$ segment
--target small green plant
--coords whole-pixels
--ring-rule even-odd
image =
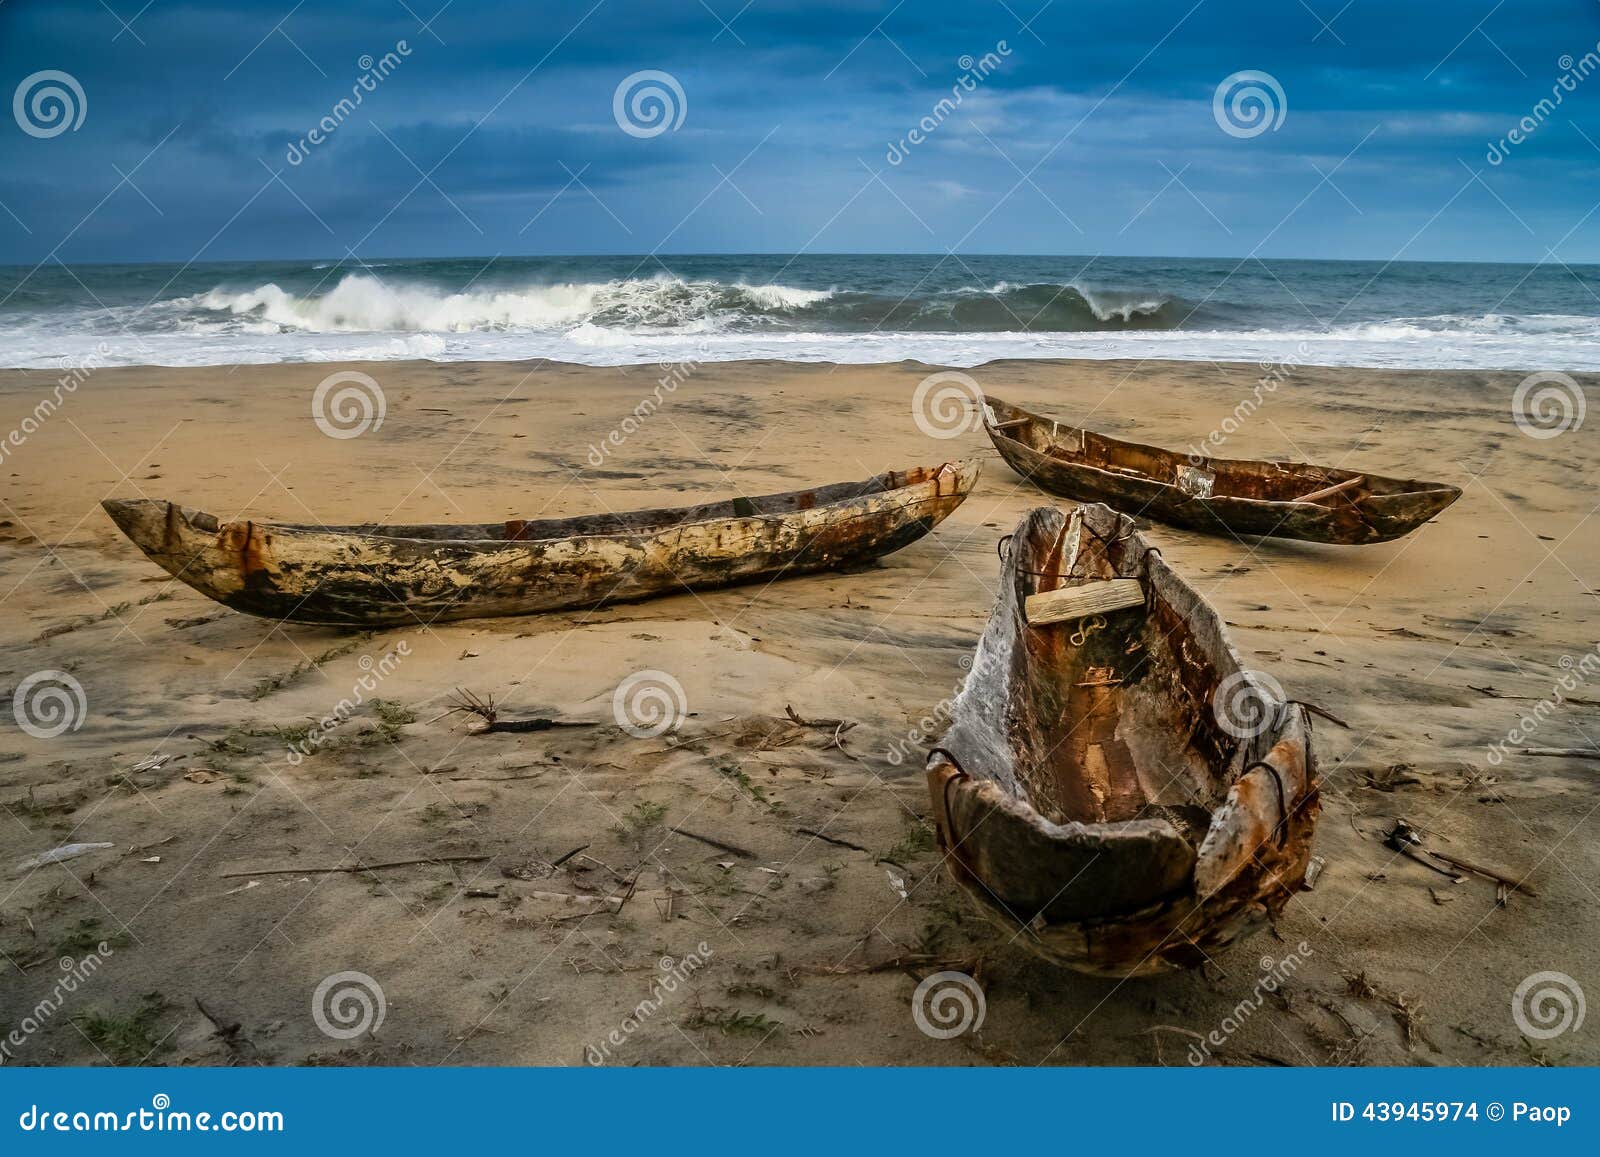
[[[932,850],[935,844],[933,830],[920,823],[908,826],[901,840],[880,856],[879,860],[903,865],[907,861]]]
[[[650,828],[660,824],[666,815],[668,810],[666,806],[649,800],[644,800],[635,804],[631,810],[623,816],[621,824],[612,829],[615,833],[626,838],[637,838]]]
[[[256,701],[292,684],[310,672],[318,669],[326,663],[349,654],[373,637],[371,632],[364,632],[331,647],[307,661],[302,660],[286,671],[264,677],[255,683],[245,697],[251,701]]]
[[[382,699],[373,699],[373,708],[384,727],[396,728],[416,722],[417,717],[414,711],[400,703]]]
[[[135,1065],[147,1062],[157,1051],[164,1048],[166,1038],[157,1032],[159,1019],[168,1006],[165,998],[158,991],[143,995],[131,1013],[121,1015],[91,1010],[73,1018],[74,1022],[92,1044],[118,1065]]]
[[[129,943],[129,936],[123,931],[105,932],[98,918],[89,917],[80,920],[56,942],[56,951],[63,956],[74,956],[95,951],[102,942],[113,948],[121,947]]]
[[[765,1037],[786,1028],[783,1022],[772,1020],[763,1013],[745,1013],[738,1010],[715,1007],[702,1007],[691,1014],[684,1024],[685,1028],[715,1028],[725,1035],[748,1035]]]
[[[784,810],[782,802],[771,799],[763,788],[752,780],[739,763],[731,758],[722,757],[712,765],[717,772],[732,783],[743,794],[764,806],[774,813],[779,813]]]

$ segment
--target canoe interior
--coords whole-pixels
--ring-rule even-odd
[[[1007,544],[999,596],[944,736],[928,755],[928,785],[947,867],[980,908],[1024,945],[1057,963],[1100,975],[1131,976],[1196,965],[1209,950],[1260,926],[1302,886],[1319,800],[1308,716],[1269,681],[1243,668],[1214,610],[1136,533],[1130,519],[1096,503],[1066,513],[1050,506],[1026,514]],[[1146,602],[1089,619],[1030,625],[1024,613],[1028,596],[1111,578],[1139,580]]]
[[[946,466],[888,471],[867,480],[698,505],[594,514],[562,519],[520,520],[474,524],[377,524],[335,525],[270,523],[283,529],[425,541],[536,542],[578,537],[649,533],[677,526],[723,519],[790,514],[889,492],[933,480]],[[221,523],[214,516],[197,511],[190,521],[201,530],[217,531]]]
[[[1027,756],[1017,764],[1024,799],[1054,823],[1099,824],[1164,818],[1193,846],[1203,838],[1212,810],[1226,796],[1228,759],[1237,743],[1219,730],[1209,705],[1219,677],[1191,636],[1187,624],[1159,597],[1147,606],[1101,616],[1105,625],[1074,644],[1080,624],[1021,631],[1019,642],[1024,652],[1014,718],[1016,733],[1026,737]],[[1013,539],[1020,582],[1019,598],[1099,578],[1119,577],[1119,556],[1129,540],[1101,543],[1081,520],[1052,535]]]
[[[1459,493],[1458,488],[1435,482],[1399,479],[1304,463],[1218,458],[1183,454],[1158,447],[1123,441],[1046,418],[992,397],[985,400],[991,431],[1060,462],[1183,487],[1197,477],[1209,476],[1209,497],[1246,499],[1271,502],[1292,502],[1323,488],[1360,477],[1363,483],[1317,502],[1329,506],[1358,505],[1366,498],[1406,494]]]

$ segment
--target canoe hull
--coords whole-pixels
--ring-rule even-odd
[[[1299,478],[1300,493],[1311,493],[1324,484],[1357,477],[1353,472],[1289,463],[1190,457],[1053,423],[991,397],[986,405],[997,420],[984,423],[997,450],[1011,468],[1047,492],[1082,502],[1099,502],[1130,515],[1206,533],[1235,536],[1274,537],[1329,544],[1354,545],[1385,542],[1404,536],[1450,506],[1461,494],[1457,487],[1371,476],[1367,482],[1376,484],[1351,502],[1335,496],[1321,503],[1190,493],[1175,481],[1187,467],[1205,476],[1233,470],[1275,480],[1286,475]],[[1089,464],[1085,450],[1097,451],[1094,458],[1138,464],[1126,472]],[[1025,440],[1019,428],[997,429],[996,425],[1032,419],[1038,428]]]
[[[952,712],[952,728],[928,756],[927,779],[940,842],[954,879],[1011,940],[1056,963],[1091,974],[1121,977],[1150,975],[1198,965],[1217,949],[1263,926],[1302,887],[1320,802],[1309,719],[1303,707],[1263,691],[1258,725],[1240,732],[1223,724],[1218,697],[1247,677],[1213,610],[1134,533],[1130,520],[1102,506],[1084,506],[1072,519],[1050,507],[1028,513],[1011,539],[999,599]],[[1028,626],[1024,600],[1058,566],[1062,542],[1111,543],[1092,578],[1136,577],[1148,590],[1147,606],[1104,617],[1114,625],[1075,643],[1072,625]]]
[[[119,527],[157,564],[198,591],[234,609],[271,619],[354,627],[390,626],[588,608],[678,592],[757,582],[863,564],[915,542],[951,513],[967,495],[978,473],[974,463],[896,475],[918,478],[912,484],[784,513],[710,519],[619,533],[581,533],[584,520],[569,520],[560,527],[581,532],[555,538],[538,536],[556,524],[507,523],[508,533],[534,533],[530,538],[421,538],[247,521],[228,521],[158,500],[104,502]]]

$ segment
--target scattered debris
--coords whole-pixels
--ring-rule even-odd
[[[697,841],[719,850],[748,859],[753,859],[757,858],[756,854],[746,849],[687,829],[680,826],[671,828],[670,831]]]
[[[371,864],[358,862],[351,865],[316,867],[292,867],[245,870],[222,873],[219,878],[225,879],[250,876],[307,874],[360,873],[400,867],[428,864],[471,863],[485,862],[492,858],[487,855],[453,855],[449,856],[433,856]]]
[[[1398,819],[1385,840],[1386,845],[1431,869],[1449,877],[1458,884],[1466,878],[1459,873],[1465,871],[1495,882],[1497,903],[1503,906],[1510,891],[1519,891],[1529,896],[1538,896],[1526,881],[1497,870],[1488,868],[1457,856],[1423,847],[1421,836],[1403,819]]]
[[[217,782],[224,778],[221,774],[208,767],[196,767],[185,773],[182,778],[190,782],[198,784],[209,784]]]
[[[36,868],[77,858],[92,851],[113,848],[114,844],[107,842],[96,842],[92,843],[73,843],[60,846],[27,858],[18,863],[14,870],[18,872],[30,871]]]
[[[870,854],[869,849],[850,841],[828,835],[819,830],[803,827],[799,827],[794,830],[799,834],[822,840],[827,843],[837,846]]]
[[[492,732],[536,732],[562,727],[592,727],[598,724],[586,721],[567,721],[544,718],[517,720],[501,719],[492,694],[484,696],[458,688],[450,701],[452,705],[445,715],[458,713],[476,716],[475,720],[468,725],[468,734],[484,734]]]

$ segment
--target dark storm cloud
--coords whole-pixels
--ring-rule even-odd
[[[1600,76],[1580,79],[1555,107],[1535,112],[1600,40],[1600,16],[1590,0],[1515,3],[1166,0],[971,0],[965,3],[740,1],[531,3],[406,0],[151,3],[12,0],[0,8],[0,96],[43,69],[67,72],[84,88],[89,110],[81,129],[42,139],[0,119],[0,260],[22,262],[401,254],[802,249],[1037,252],[1540,258],[1553,246],[1569,261],[1600,257],[1588,214],[1600,157]],[[613,118],[612,96],[621,78],[647,68],[671,73],[688,98],[682,127],[647,139],[623,133]],[[1222,78],[1245,69],[1271,74],[1288,101],[1281,127],[1252,137],[1228,135],[1213,118],[1212,98]],[[941,107],[974,59],[999,61],[955,106]],[[362,75],[388,52],[399,64],[346,109]],[[1538,123],[1493,164],[1490,147],[1531,115]]]

